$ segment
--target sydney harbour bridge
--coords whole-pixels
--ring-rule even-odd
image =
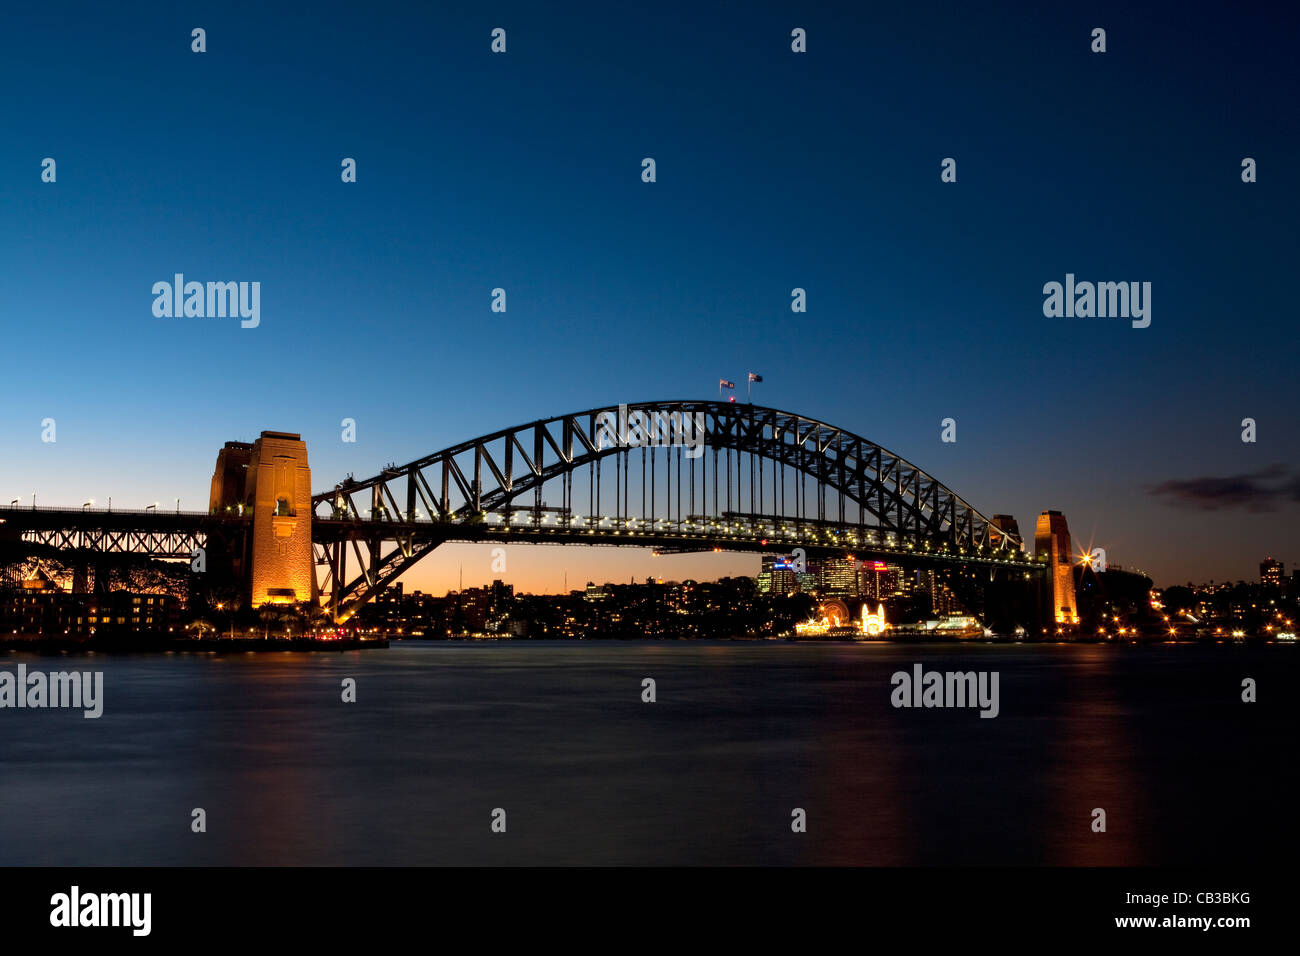
[[[245,587],[251,604],[318,601],[341,623],[444,542],[628,546],[666,552],[803,550],[809,557],[850,555],[940,572],[964,605],[991,625],[1037,624],[1054,602],[1043,586],[1054,572],[1044,556],[1029,556],[1012,519],[988,518],[928,473],[858,434],[805,416],[756,405],[704,400],[648,402],[598,408],[530,422],[469,440],[361,480],[349,477],[324,491],[312,492],[306,446],[297,434],[265,431],[254,443],[229,442],[219,452],[207,512],[34,507],[16,502],[0,510],[0,535],[74,554],[126,554],[191,561],[195,571],[231,574]]]

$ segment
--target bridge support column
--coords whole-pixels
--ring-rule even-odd
[[[302,603],[315,600],[311,530],[312,515],[310,473],[306,446],[298,434],[266,431],[250,446],[230,442],[219,456],[212,486],[211,509],[222,513],[234,508],[253,517],[245,545],[242,573],[249,589],[250,604],[255,607],[270,603]]]
[[[246,488],[253,510],[251,537],[251,605],[258,606],[268,603],[300,603],[314,600],[311,533],[311,484],[306,445],[297,434],[264,431],[255,443],[249,469]]]
[[[1045,595],[1050,596],[1050,612],[1047,616],[1046,629],[1070,634],[1079,622],[1074,584],[1072,544],[1065,516],[1059,511],[1048,510],[1039,515],[1036,528],[1036,550],[1039,555],[1045,555],[1049,563],[1048,574],[1045,584]]]

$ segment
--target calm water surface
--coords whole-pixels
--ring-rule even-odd
[[[104,670],[106,710],[98,721],[74,711],[0,710],[0,865],[437,864],[1013,864],[1100,865],[1289,863],[1295,851],[1295,738],[1300,650],[1292,647],[928,646],[761,643],[404,643],[385,650],[350,653],[49,657],[0,652],[0,668]],[[998,671],[1001,715],[981,720],[974,709],[894,709],[889,676],[916,663],[938,670]],[[1259,704],[1240,702],[1242,677],[1259,682]],[[507,834],[490,833],[491,811],[506,809]],[[656,679],[658,702],[641,703],[642,678]],[[808,833],[790,832],[794,807],[807,811]],[[344,677],[357,680],[357,703],[339,700]],[[207,833],[189,830],[194,807],[207,810]],[[1089,829],[1094,807],[1107,810],[1107,832]]]

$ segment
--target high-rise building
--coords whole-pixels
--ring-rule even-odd
[[[489,595],[489,610],[492,615],[502,615],[507,614],[514,604],[514,585],[505,583],[499,579],[495,579],[488,589]]]
[[[836,596],[858,596],[858,582],[857,563],[853,558],[827,558],[820,563],[820,577],[821,593]]]
[[[1036,528],[1036,553],[1040,556],[1046,556],[1049,563],[1046,586],[1049,590],[1052,598],[1053,618],[1057,624],[1078,624],[1078,618],[1072,561],[1072,546],[1067,521],[1060,511],[1044,511],[1038,516]]]
[[[902,576],[902,568],[882,561],[864,561],[858,572],[858,592],[860,596],[878,601],[894,596],[899,593]]]
[[[820,588],[820,571],[817,562],[811,560],[806,563],[804,571],[796,571],[795,575],[798,588],[801,593],[810,594],[816,593]]]
[[[461,592],[461,607],[468,630],[475,633],[481,633],[487,630],[491,596],[488,588],[470,588]]]
[[[1260,565],[1260,580],[1263,587],[1278,589],[1282,589],[1284,578],[1284,564],[1268,557]]]
[[[925,570],[920,573],[920,587],[923,592],[929,592],[931,611],[936,617],[942,617],[957,613],[961,610],[961,606],[954,593],[944,580],[944,572],[932,570]]]
[[[764,554],[761,559],[761,569],[756,581],[757,592],[784,596],[799,589],[794,563],[788,555],[778,555]]]

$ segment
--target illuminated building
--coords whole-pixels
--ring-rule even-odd
[[[467,588],[456,593],[456,612],[463,624],[464,631],[475,634],[485,633],[492,608],[493,594],[489,588]]]
[[[1065,517],[1058,511],[1043,511],[1038,518],[1036,529],[1036,553],[1041,558],[1045,556],[1049,565],[1047,583],[1052,597],[1053,619],[1058,624],[1078,624],[1078,614],[1075,594],[1070,533]]]
[[[789,556],[764,554],[761,559],[761,570],[756,579],[756,586],[759,593],[782,595],[786,595],[799,590],[799,583],[796,575],[794,563]]]
[[[858,573],[858,595],[879,601],[884,598],[894,596],[900,593],[903,575],[901,567],[878,560],[874,561],[864,561]]]
[[[178,601],[169,594],[138,593],[118,590],[98,595],[77,595],[57,587],[30,587],[25,580],[23,588],[0,590],[0,622],[8,629],[34,634],[75,635],[79,637],[117,633],[165,632],[178,625]]]
[[[878,637],[888,629],[883,603],[878,604],[876,612],[871,612],[866,604],[862,606],[860,621],[853,622],[846,605],[840,599],[832,598],[821,603],[811,620],[795,624],[794,631],[799,637]]]
[[[920,571],[920,588],[929,594],[932,613],[941,617],[959,611],[961,606],[954,593],[948,585],[943,581],[944,572],[932,570]]]
[[[820,583],[822,592],[829,595],[858,596],[858,562],[851,558],[828,558],[820,563]]]
[[[1284,564],[1268,557],[1260,565],[1260,582],[1266,588],[1281,589],[1284,581]]]

